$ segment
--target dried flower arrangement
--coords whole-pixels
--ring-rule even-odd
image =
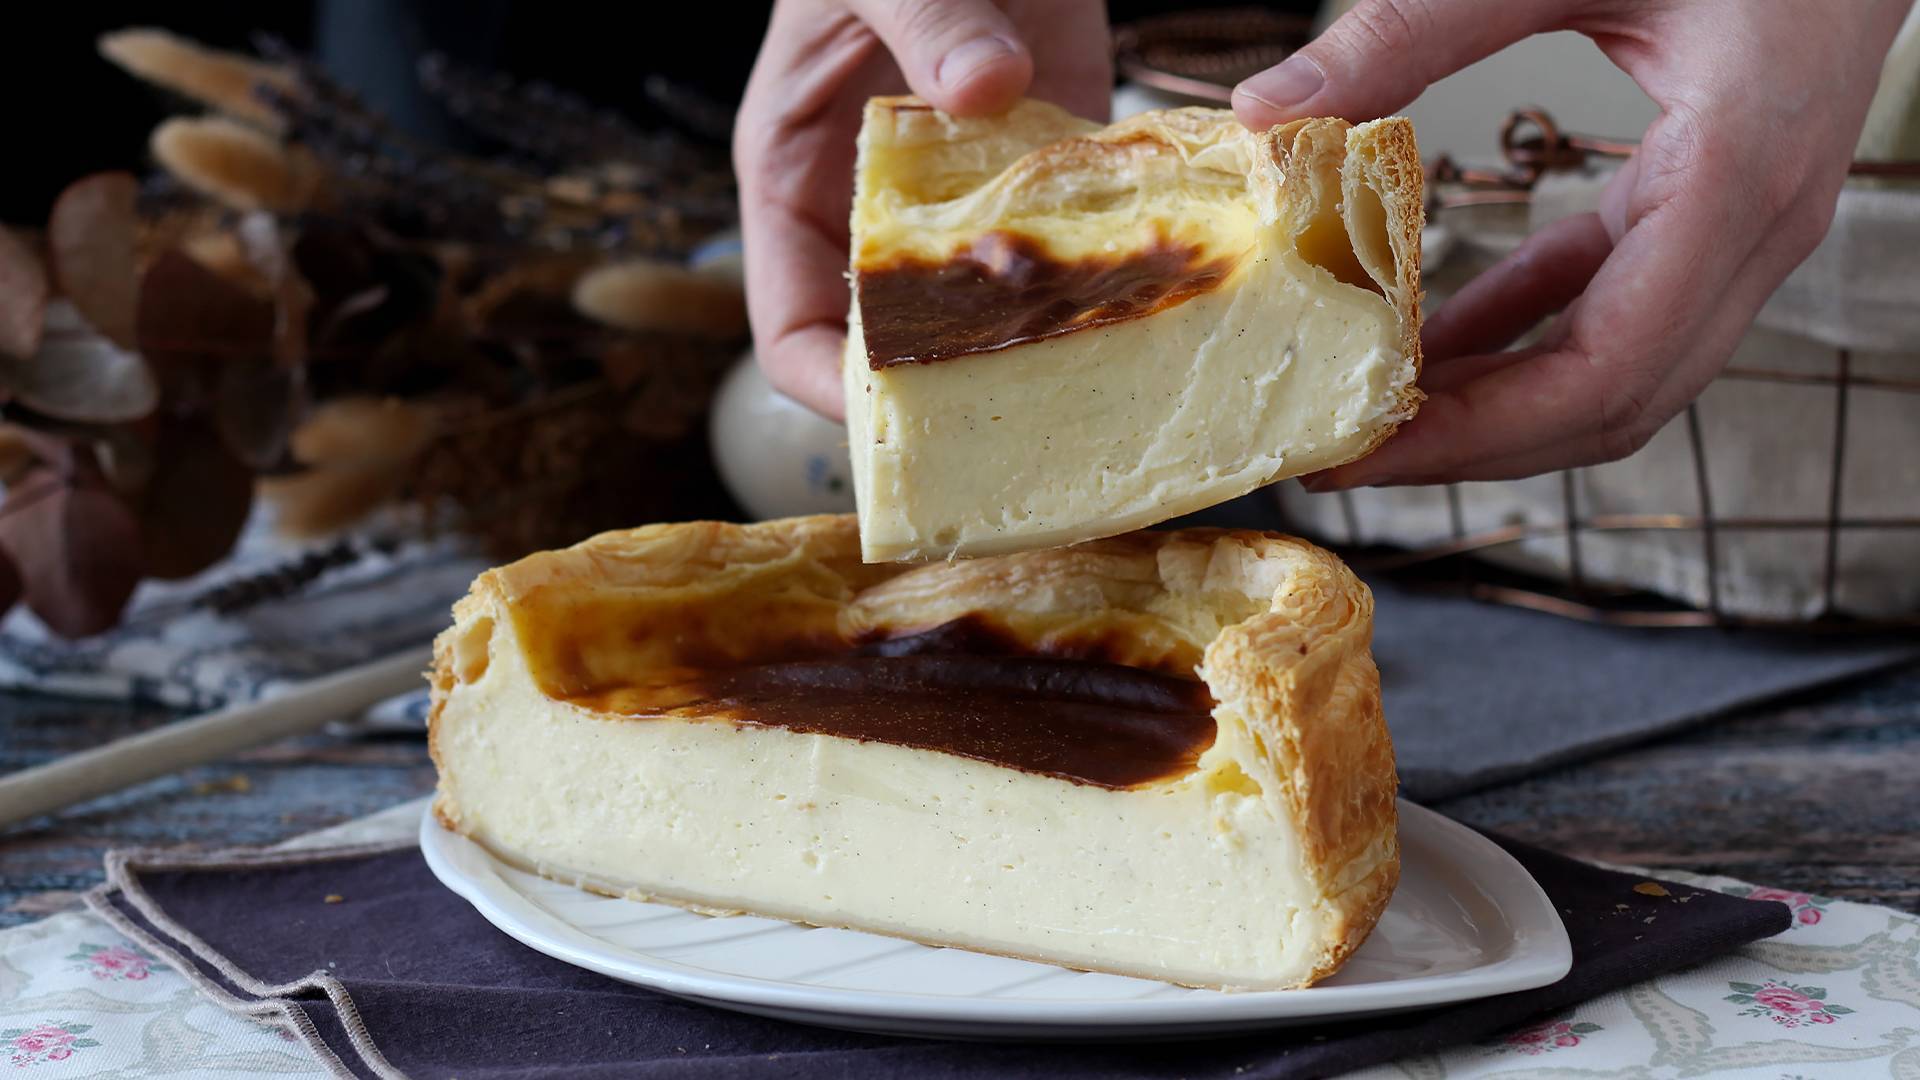
[[[140,579],[192,576],[230,551],[258,495],[272,502],[280,528],[304,536],[336,531],[387,505],[421,529],[456,528],[479,534],[499,556],[572,541],[602,528],[723,508],[698,421],[747,332],[739,281],[723,269],[689,270],[687,254],[733,222],[734,192],[724,156],[725,111],[655,80],[647,93],[678,127],[648,133],[564,93],[428,60],[421,79],[463,122],[506,149],[497,159],[465,156],[409,139],[310,62],[267,40],[254,58],[212,50],[162,31],[141,29],[105,35],[100,52],[123,69],[208,112],[168,118],[150,136],[159,173],[144,184],[123,172],[82,177],[58,198],[43,231],[0,228],[0,613],[21,599],[57,634],[80,637],[112,627]]]

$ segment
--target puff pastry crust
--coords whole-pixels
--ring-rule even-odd
[[[1140,532],[1065,548],[914,568],[862,563],[854,518],[828,515],[740,526],[715,523],[659,525],[605,535],[481,574],[436,643],[429,742],[440,776],[435,809],[442,822],[511,860],[564,880],[713,911],[741,910],[818,925],[844,926],[1085,968],[1223,988],[1305,986],[1337,970],[1373,928],[1398,881],[1394,764],[1369,647],[1373,603],[1367,589],[1332,554],[1283,535],[1219,530]],[[1188,773],[1115,790],[920,749],[722,722],[610,715],[571,695],[584,688],[632,683],[691,664],[752,664],[796,641],[858,640],[907,633],[973,615],[990,618],[1037,656],[1097,635],[1111,659],[1131,666],[1197,673],[1213,696],[1217,737]]]
[[[1124,532],[1235,497],[1273,480],[1339,465],[1369,453],[1418,408],[1422,175],[1411,123],[1397,117],[1358,125],[1323,117],[1250,133],[1225,110],[1191,108],[1149,112],[1101,129],[1042,102],[1024,101],[999,118],[952,118],[912,98],[874,98],[865,112],[852,225],[850,339],[842,367],[865,558],[873,561],[987,554],[1055,545]]]

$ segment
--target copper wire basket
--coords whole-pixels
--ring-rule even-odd
[[[1842,614],[1835,603],[1843,535],[1873,530],[1920,530],[1920,486],[1908,504],[1917,512],[1891,516],[1850,514],[1845,489],[1850,393],[1862,387],[1920,396],[1920,379],[1856,373],[1849,350],[1838,349],[1832,374],[1731,365],[1719,377],[1791,385],[1832,400],[1835,416],[1826,471],[1825,513],[1808,516],[1730,515],[1716,512],[1698,406],[1689,406],[1683,418],[1692,463],[1693,505],[1661,513],[1583,513],[1578,503],[1576,470],[1561,471],[1558,519],[1469,531],[1459,484],[1443,485],[1451,531],[1447,539],[1413,548],[1386,550],[1367,543],[1368,530],[1353,492],[1337,493],[1344,535],[1323,537],[1363,570],[1405,573],[1427,586],[1453,589],[1480,599],[1591,622],[1642,627],[1780,627],[1841,631],[1873,631],[1920,628],[1920,614],[1870,618]],[[1225,102],[1235,81],[1280,58],[1306,40],[1307,26],[1256,10],[1183,14],[1134,24],[1116,31],[1116,59],[1122,74],[1150,87],[1190,97]],[[1634,151],[1635,143],[1563,132],[1543,110],[1531,107],[1511,113],[1502,126],[1503,169],[1475,169],[1442,155],[1428,165],[1429,217],[1460,207],[1529,201],[1534,184],[1550,171],[1582,168],[1594,158],[1623,157]],[[1810,618],[1760,617],[1722,609],[1722,543],[1731,534],[1761,531],[1818,536],[1823,554],[1823,595],[1818,614]],[[1706,602],[1697,607],[1643,590],[1618,587],[1596,580],[1582,557],[1582,540],[1595,534],[1636,533],[1694,534],[1705,566]],[[1564,581],[1517,574],[1474,557],[1511,545],[1557,539],[1565,544]],[[1920,162],[1853,162],[1852,176],[1920,179]],[[1206,43],[1235,33],[1243,35],[1209,58]]]
[[[1158,90],[1200,100],[1225,104],[1237,82],[1280,62],[1311,38],[1311,20],[1282,14],[1264,8],[1250,7],[1191,11],[1145,18],[1114,28],[1115,67],[1122,77]]]
[[[1920,395],[1920,380],[1855,373],[1849,349],[1836,349],[1832,375],[1730,364],[1719,378],[1792,385],[1831,397],[1835,416],[1827,460],[1825,513],[1817,516],[1732,516],[1716,513],[1708,466],[1709,452],[1696,404],[1683,413],[1694,486],[1695,506],[1671,513],[1582,514],[1578,506],[1575,469],[1560,472],[1560,520],[1471,532],[1465,527],[1459,484],[1443,485],[1453,534],[1449,540],[1412,550],[1362,557],[1360,565],[1385,572],[1455,560],[1460,584],[1475,597],[1589,621],[1638,626],[1685,627],[1734,625],[1859,630],[1920,627],[1920,616],[1864,618],[1839,614],[1835,601],[1842,534],[1856,530],[1920,530],[1920,516],[1858,516],[1847,513],[1845,483],[1850,391],[1858,387]],[[1594,157],[1623,157],[1633,152],[1634,143],[1562,132],[1543,109],[1517,109],[1503,123],[1500,140],[1506,167],[1501,170],[1466,169],[1442,154],[1428,166],[1429,213],[1436,218],[1455,207],[1527,201],[1537,180],[1553,170],[1582,168]],[[1821,612],[1811,619],[1768,618],[1723,611],[1720,594],[1721,542],[1726,535],[1750,530],[1818,534],[1823,555]],[[1706,604],[1696,609],[1640,591],[1615,589],[1591,581],[1582,560],[1582,536],[1605,532],[1688,532],[1696,534],[1705,568]],[[1539,538],[1565,540],[1566,581],[1522,585],[1475,576],[1479,563],[1457,558]],[[1852,176],[1920,179],[1920,162],[1853,162]],[[1364,526],[1351,491],[1339,493],[1348,547],[1363,544]],[[1920,509],[1920,489],[1914,490],[1913,506]]]

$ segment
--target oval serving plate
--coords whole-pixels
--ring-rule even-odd
[[[1189,1037],[1400,1012],[1543,986],[1564,977],[1572,965],[1569,939],[1555,909],[1523,867],[1484,836],[1404,800],[1399,807],[1403,874],[1391,904],[1367,942],[1334,977],[1308,990],[1222,993],[932,946],[879,935],[746,916],[712,917],[665,905],[599,896],[513,868],[426,815],[421,828],[422,850],[433,872],[503,932],[544,954],[622,981],[727,1009],[850,1030],[950,1038],[1133,1039]]]

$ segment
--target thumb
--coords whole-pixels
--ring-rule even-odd
[[[1305,116],[1338,116],[1356,122],[1394,113],[1416,98],[1428,85],[1524,37],[1556,25],[1551,12],[1560,13],[1572,5],[1487,0],[1362,0],[1316,39],[1282,63],[1246,79],[1234,90],[1232,104],[1238,119],[1255,131]]]
[[[850,7],[886,45],[914,92],[936,108],[958,115],[977,115],[1007,108],[1025,92],[1033,76],[1033,58],[1008,17],[989,0],[851,0]]]

